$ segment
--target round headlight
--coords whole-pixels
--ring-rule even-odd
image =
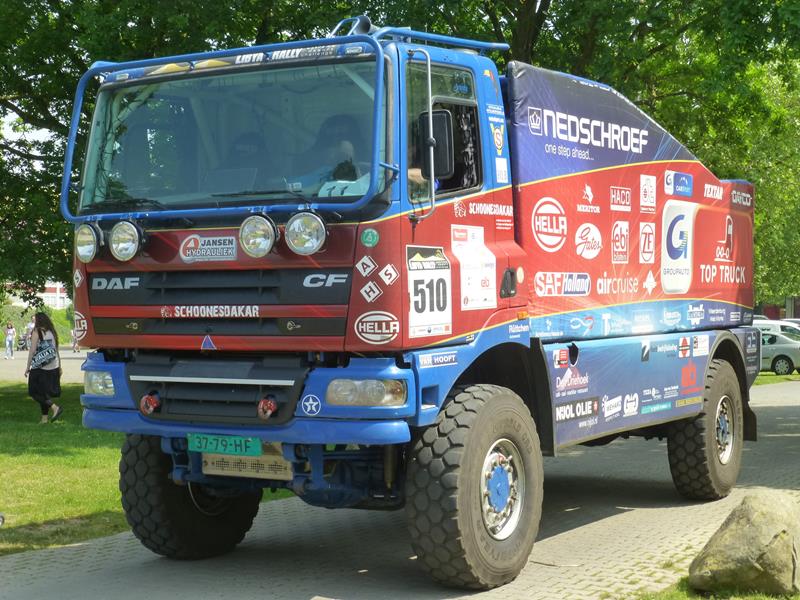
[[[242,222],[239,232],[239,238],[240,244],[246,254],[254,258],[260,258],[266,256],[272,249],[278,237],[278,231],[274,224],[269,219],[259,215],[255,215],[247,218]]]
[[[100,243],[100,238],[97,229],[91,225],[84,223],[77,227],[75,233],[75,253],[78,259],[84,263],[89,263],[96,256]]]
[[[292,251],[300,255],[310,255],[319,251],[325,243],[326,237],[326,231],[325,224],[319,216],[313,213],[307,212],[303,212],[293,215],[288,221],[285,228],[285,235],[287,244]]]
[[[111,253],[118,261],[127,261],[133,258],[140,249],[141,236],[139,230],[134,224],[128,221],[121,221],[113,226],[109,238],[109,245]]]

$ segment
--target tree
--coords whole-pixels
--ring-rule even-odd
[[[124,60],[324,35],[342,17],[367,13],[379,24],[394,24],[467,37],[508,42],[512,50],[496,59],[523,61],[592,78],[614,86],[656,118],[720,176],[752,178],[758,186],[757,290],[760,299],[772,299],[784,294],[800,294],[800,282],[788,260],[795,237],[790,231],[776,235],[775,223],[797,223],[795,211],[782,197],[786,190],[796,190],[799,178],[796,158],[797,68],[800,34],[800,5],[794,0],[539,0],[535,1],[481,0],[336,1],[331,3],[279,0],[179,0],[169,3],[146,0],[6,0],[0,4],[0,120],[8,125],[0,133],[0,228],[7,233],[0,242],[0,280],[10,281],[25,294],[37,289],[49,276],[69,282],[71,228],[63,223],[56,206],[73,91],[79,77],[95,59]],[[92,100],[84,104],[77,156],[81,157]]]

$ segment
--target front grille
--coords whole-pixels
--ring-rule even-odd
[[[116,318],[94,317],[93,322],[95,333],[116,335],[125,334],[174,335],[195,335],[199,334],[214,335],[258,336],[344,336],[346,327],[346,319],[333,317],[321,318],[307,318],[303,317],[293,318],[233,319],[184,319],[180,320],[136,318]]]
[[[150,417],[157,420],[197,423],[235,424],[254,426],[271,426],[283,424],[292,418],[309,368],[300,357],[278,356],[248,360],[216,357],[212,360],[192,357],[177,358],[158,354],[137,353],[135,360],[127,364],[127,375],[132,396],[136,401],[148,392],[157,391],[162,401],[161,409]],[[257,403],[267,395],[272,395],[278,404],[278,411],[266,422],[257,418]]]
[[[347,304],[349,299],[352,272],[350,268],[332,269],[297,269],[208,271],[202,270],[150,272],[92,273],[89,278],[89,297],[91,305],[102,306],[144,305],[271,305],[306,304],[324,305]]]

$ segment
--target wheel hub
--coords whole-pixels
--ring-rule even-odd
[[[492,445],[484,460],[480,487],[482,514],[484,525],[491,536],[500,540],[505,539],[513,533],[521,517],[525,480],[521,456],[516,446],[510,440],[500,439]]]
[[[718,457],[721,464],[727,464],[732,454],[734,445],[733,413],[729,396],[723,396],[717,406],[716,423],[716,438],[718,453]]]

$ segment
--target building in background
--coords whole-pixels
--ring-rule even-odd
[[[36,294],[43,301],[44,305],[54,309],[63,309],[72,304],[72,302],[63,283],[47,281],[44,290]],[[11,294],[10,299],[13,306],[27,307],[28,305],[25,301]]]

